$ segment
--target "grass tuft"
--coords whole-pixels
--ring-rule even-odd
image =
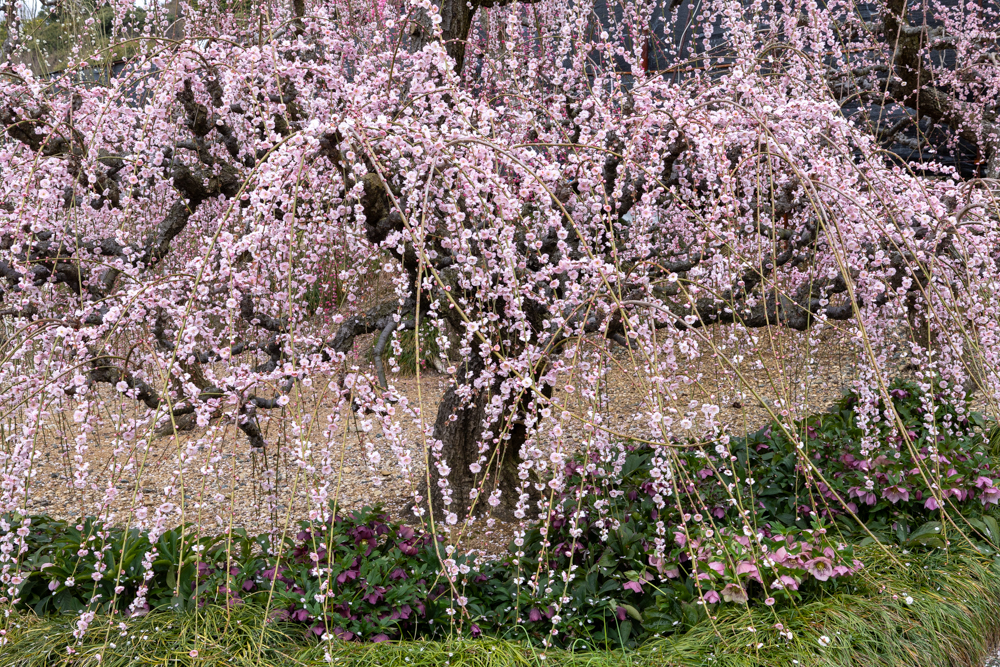
[[[387,370],[393,366],[393,360],[398,368],[397,375],[408,376],[416,375],[418,364],[423,369],[427,364],[433,368],[439,362],[440,350],[437,339],[440,332],[430,324],[423,323],[420,328],[419,341],[420,347],[418,360],[417,339],[417,333],[413,328],[393,333],[399,339],[400,352],[397,356],[391,343],[386,345],[382,357],[387,366]],[[375,340],[368,352],[369,358],[374,359],[374,348]]]
[[[764,607],[721,609],[715,620],[669,638],[653,639],[635,651],[595,652],[543,651],[522,642],[495,639],[369,643],[327,642],[307,639],[301,626],[266,622],[267,615],[261,607],[209,607],[187,614],[160,612],[129,621],[124,637],[117,618],[97,617],[80,642],[73,638],[76,617],[39,618],[22,616],[7,624],[9,644],[2,649],[4,667],[52,667],[91,665],[122,667],[128,665],[266,667],[341,665],[353,667],[629,667],[781,667],[936,667],[940,665],[980,667],[1000,638],[1000,566],[996,561],[956,550],[911,555],[897,549],[895,555],[907,566],[900,567],[879,548],[861,547],[859,555],[868,565],[851,592],[836,594],[793,608],[777,610]],[[819,645],[823,636],[831,638],[829,647]]]
[[[913,667],[946,665],[979,667],[1000,639],[1000,567],[997,562],[951,551],[916,555],[896,551],[905,567],[896,566],[882,551],[869,547],[859,550],[862,561],[868,564],[853,593],[833,595],[798,607],[774,612],[765,608],[733,609],[720,613],[715,623],[697,626],[685,634],[647,643],[638,653],[644,657],[660,656],[659,665],[741,667],[841,667],[856,666]],[[830,638],[829,647],[820,646],[822,637]],[[791,641],[780,633],[792,631]]]

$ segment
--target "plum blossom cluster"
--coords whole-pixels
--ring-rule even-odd
[[[918,17],[900,0],[875,3],[874,24],[860,23],[851,2],[778,6],[758,0],[621,3],[619,20],[601,19],[592,2],[419,0],[360,6],[298,0],[249,15],[212,3],[181,3],[182,38],[152,11],[140,22],[129,3],[115,4],[106,54],[76,51],[58,78],[42,77],[21,54],[13,18],[0,67],[0,269],[5,335],[0,365],[4,443],[0,456],[0,515],[23,510],[33,492],[35,464],[54,441],[67,449],[73,488],[97,498],[83,512],[150,531],[145,577],[168,554],[158,543],[185,509],[186,490],[218,479],[227,450],[282,451],[308,478],[311,519],[329,521],[347,420],[377,482],[379,434],[411,488],[413,517],[434,535],[448,589],[456,591],[463,573],[449,562],[468,522],[500,518],[520,524],[522,544],[531,522],[549,518],[560,498],[574,497],[568,452],[587,451],[577,465],[607,497],[594,502],[586,517],[567,514],[568,530],[609,542],[623,524],[611,510],[622,491],[600,481],[628,472],[629,456],[608,402],[607,379],[613,363],[635,382],[631,436],[650,447],[647,497],[655,511],[733,518],[730,546],[774,538],[750,523],[741,492],[753,475],[730,475],[739,459],[719,421],[721,394],[750,392],[739,350],[759,351],[759,332],[846,330],[861,359],[851,423],[858,431],[856,453],[840,440],[816,444],[790,430],[806,399],[791,395],[773,411],[794,450],[789,465],[828,505],[776,508],[776,515],[835,517],[915,502],[931,512],[954,500],[996,503],[998,480],[974,452],[941,450],[968,415],[937,419],[933,395],[1000,397],[997,320],[1000,270],[997,7],[935,3]],[[748,595],[747,578],[763,586],[807,573],[816,580],[854,563],[799,535],[773,563],[799,573],[766,578],[762,551],[704,571],[733,602]],[[403,333],[431,326],[449,387],[432,409],[397,388],[380,361]],[[199,429],[177,452],[177,470],[166,488],[121,498],[118,481],[140,478],[155,433]],[[895,354],[914,367],[926,401],[916,442],[889,396],[886,367]],[[0,525],[0,603],[18,602],[27,540],[7,523]],[[535,596],[582,577],[568,564],[563,572],[524,574],[510,607],[523,612],[520,586]],[[699,461],[701,486],[673,445],[692,439],[724,447]],[[83,75],[119,47],[130,54],[122,73],[96,84]],[[665,559],[675,535],[648,512],[653,531],[639,551]],[[262,512],[277,518],[279,477],[270,469],[257,480]],[[942,153],[920,163],[888,157],[885,148],[897,140]],[[693,365],[714,362],[729,389],[707,392]],[[100,484],[90,461],[97,445],[113,454]],[[903,115],[888,128],[869,121],[875,106]],[[844,491],[817,471],[836,459]],[[195,470],[192,462],[207,449],[210,463]],[[961,165],[974,146],[973,174]],[[567,619],[557,598],[552,618]],[[630,578],[632,594],[649,579]]]

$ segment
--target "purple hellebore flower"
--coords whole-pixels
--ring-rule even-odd
[[[627,590],[631,590],[638,594],[642,594],[642,586],[640,582],[636,581],[630,581],[623,584],[623,588]]]
[[[1000,501],[1000,488],[994,487],[990,487],[983,490],[980,500],[984,506],[987,504],[998,504]]]
[[[984,476],[979,476],[973,485],[980,490],[993,486],[993,481],[991,478]]]
[[[892,485],[894,486],[889,486],[884,489],[882,495],[885,498],[894,504],[900,501],[908,501],[910,496],[907,488],[899,485]]]
[[[358,571],[351,569],[353,570],[347,570],[339,574],[336,580],[339,584],[343,584],[348,580],[352,580],[356,579],[358,575]]]
[[[648,558],[648,564],[653,567],[655,567],[662,575],[665,563],[664,558],[651,555]]]
[[[815,577],[818,581],[827,581],[834,573],[834,567],[832,562],[829,558],[823,557],[818,557],[807,561],[804,565],[806,570]]]

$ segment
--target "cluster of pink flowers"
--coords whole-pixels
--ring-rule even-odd
[[[825,536],[826,530],[807,531],[813,535],[798,534],[785,536],[759,534],[752,538],[735,533],[727,527],[716,530],[697,530],[689,543],[687,534],[679,531],[675,533],[676,542],[685,549],[682,555],[691,557],[694,564],[689,566],[691,578],[696,579],[700,594],[706,602],[715,603],[722,601],[742,604],[749,601],[748,586],[755,581],[766,593],[765,604],[773,605],[777,597],[794,593],[808,576],[820,582],[857,573],[863,566],[846,544],[835,545]],[[650,557],[650,561],[662,577],[669,579],[679,576],[679,567],[666,565],[662,558]],[[722,558],[718,557],[721,551],[726,555]]]
[[[460,73],[441,39],[442,13],[430,0],[353,7],[335,0],[316,0],[301,17],[283,2],[249,20],[210,2],[183,6],[185,39],[161,40],[166,24],[151,17],[139,26],[116,3],[112,37],[131,44],[126,70],[99,86],[76,77],[100,59],[76,49],[65,72],[50,81],[10,54],[0,66],[0,275],[6,332],[0,368],[4,444],[0,456],[0,514],[22,510],[32,492],[33,464],[53,440],[67,446],[74,488],[98,492],[98,502],[79,511],[110,517],[115,485],[97,487],[89,458],[97,441],[113,450],[112,478],[137,475],[154,429],[187,416],[201,429],[177,455],[177,473],[155,508],[117,517],[157,532],[178,519],[184,491],[218,474],[216,465],[191,469],[197,451],[280,445],[295,466],[310,473],[312,512],[322,518],[336,483],[346,421],[357,417],[357,443],[373,471],[381,463],[374,439],[378,431],[411,485],[417,516],[426,517],[421,501],[439,502],[434,530],[457,533],[470,505],[494,507],[525,523],[545,514],[545,494],[566,491],[560,453],[583,447],[597,453],[592,473],[622,466],[613,443],[625,435],[664,445],[676,437],[719,437],[720,391],[683,403],[703,380],[690,367],[714,357],[725,382],[749,392],[740,364],[756,351],[762,327],[822,331],[841,321],[862,351],[859,414],[864,429],[890,418],[872,409],[884,388],[887,359],[901,352],[928,378],[966,381],[973,367],[993,368],[1000,352],[1000,229],[995,181],[963,182],[953,166],[892,164],[873,129],[842,114],[841,91],[878,105],[890,56],[844,1],[783,7],[761,1],[706,0],[683,19],[666,1],[624,3],[620,25],[595,26],[591,3],[563,0],[480,8]],[[945,121],[999,166],[994,103],[1000,93],[995,12],[931,3],[943,27],[931,36],[949,42],[976,70],[936,68],[956,101]],[[361,335],[390,339],[421,322],[432,324],[453,386],[440,417],[377,376],[354,344]],[[772,565],[707,562],[704,574],[732,601],[748,577],[769,587],[855,568],[814,545],[771,544]],[[662,46],[674,76],[648,71],[637,35],[655,17],[664,16],[665,35],[689,22],[696,49],[725,45],[717,54],[691,53],[692,41]],[[635,384],[636,397],[626,434],[608,406],[607,379],[612,359]],[[0,579],[9,598],[18,574],[22,539],[0,525]],[[656,464],[656,498],[664,504],[676,490],[670,456]],[[904,349],[896,333],[907,312],[930,334]],[[515,469],[497,488],[495,472],[505,443],[516,443]],[[265,513],[277,511],[274,471],[258,480]],[[989,401],[1000,397],[1000,374],[975,372]],[[789,424],[806,404],[800,395],[773,408]],[[985,504],[1000,496],[991,478],[974,484]],[[893,483],[881,492],[891,502],[908,499],[909,488]],[[421,437],[408,440],[401,425],[414,422]],[[470,414],[478,423],[447,429]],[[317,404],[330,416],[318,425]]]

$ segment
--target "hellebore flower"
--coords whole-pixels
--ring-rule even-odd
[[[722,591],[722,596],[726,602],[733,602],[739,604],[744,604],[748,601],[748,597],[744,589],[740,585],[731,583],[725,586]]]
[[[900,501],[908,501],[910,496],[907,488],[898,485],[895,485],[884,488],[882,496],[894,504]]]
[[[804,564],[807,571],[820,581],[827,581],[834,573],[834,567],[832,562],[829,558],[823,557],[818,557],[808,561]]]
[[[638,594],[642,594],[642,586],[640,582],[634,581],[630,581],[623,584],[623,588],[627,590],[631,590]]]

